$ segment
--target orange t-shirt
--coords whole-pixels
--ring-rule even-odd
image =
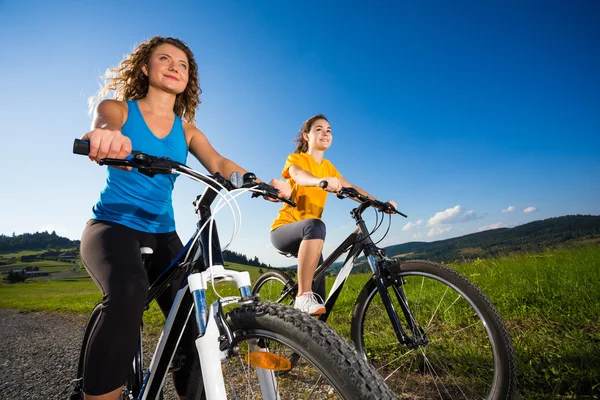
[[[282,172],[282,177],[286,179],[291,189],[291,199],[296,202],[297,208],[284,203],[271,227],[271,231],[285,224],[296,222],[309,218],[314,218],[321,219],[328,192],[319,187],[304,187],[299,185],[290,177],[289,168],[294,164],[318,178],[331,177],[341,178],[340,174],[330,161],[324,159],[320,164],[315,161],[312,156],[306,153],[293,153],[288,156]]]

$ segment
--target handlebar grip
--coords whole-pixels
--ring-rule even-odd
[[[90,149],[90,145],[88,141],[78,139],[74,139],[73,150],[73,154],[84,155],[89,155]],[[125,158],[126,161],[143,154],[139,151],[133,150],[130,155]]]
[[[76,139],[74,140],[73,149],[73,153],[75,154],[84,155],[88,155],[90,150],[90,145],[88,141],[80,140],[81,139]]]
[[[295,207],[298,205],[295,202],[289,199],[283,198],[278,198],[282,201],[293,207]]]
[[[319,182],[319,187],[323,188],[321,189],[326,189],[328,185],[328,182],[324,180],[323,180]]]

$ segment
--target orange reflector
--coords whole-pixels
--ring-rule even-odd
[[[252,366],[270,370],[287,371],[292,368],[291,363],[288,359],[269,352],[252,352],[246,355],[246,361]]]

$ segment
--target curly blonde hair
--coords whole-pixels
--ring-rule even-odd
[[[202,92],[199,86],[198,69],[197,64],[191,51],[186,43],[179,39],[168,37],[155,36],[141,43],[115,68],[108,68],[102,79],[104,84],[96,96],[89,99],[91,111],[99,101],[108,96],[109,93],[114,91],[114,98],[118,100],[137,100],[145,97],[148,91],[148,77],[142,72],[142,66],[147,64],[152,53],[157,46],[167,43],[177,47],[185,53],[189,64],[188,74],[189,78],[188,83],[184,91],[176,96],[174,108],[174,113],[188,123],[195,125],[195,111],[200,102],[199,96]]]
[[[298,134],[294,140],[295,143],[297,143],[297,147],[294,153],[306,153],[308,150],[308,143],[304,137],[304,133],[308,133],[312,127],[315,121],[322,119],[329,122],[325,115],[321,114],[318,114],[311,117],[304,122]]]

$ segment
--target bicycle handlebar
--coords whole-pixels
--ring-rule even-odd
[[[253,197],[263,196],[282,201],[296,208],[296,203],[287,198],[279,197],[279,190],[263,182],[256,182],[256,176],[252,173],[248,172],[242,176],[240,173],[234,173],[229,180],[218,173],[208,177],[195,171],[183,164],[165,157],[159,157],[146,154],[139,151],[132,151],[130,155],[124,159],[106,158],[99,160],[99,165],[132,167],[138,169],[139,172],[152,178],[157,174],[165,174],[180,173],[184,175],[190,175],[213,187],[211,180],[215,180],[229,191],[236,189],[245,188],[254,190]],[[89,142],[75,138],[73,146],[73,153],[80,155],[88,155],[90,150]]]
[[[359,193],[356,189],[348,187],[343,187],[338,194],[337,192],[337,197],[341,199],[348,197],[352,198],[357,199],[363,203],[367,203],[380,211],[386,212],[387,211],[392,211],[406,218],[408,216],[399,211],[393,206],[390,203],[372,199]],[[324,180],[319,182],[319,186],[323,189],[327,188],[328,182]]]

